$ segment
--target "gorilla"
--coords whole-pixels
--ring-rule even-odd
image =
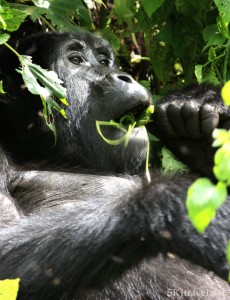
[[[45,68],[56,72],[66,88],[69,106],[65,108],[67,120],[55,112],[54,118],[57,132],[57,139],[55,147],[53,135],[41,117],[41,100],[26,91],[20,76],[14,69],[20,67],[15,55],[7,49],[0,49],[0,71],[6,93],[0,97],[0,161],[1,175],[0,224],[0,279],[20,278],[19,300],[130,300],[195,299],[230,299],[230,287],[226,281],[229,269],[226,259],[226,246],[230,236],[230,200],[219,209],[217,215],[204,234],[197,233],[188,219],[185,203],[187,189],[196,178],[203,175],[210,176],[213,163],[212,132],[216,127],[229,128],[230,110],[222,103],[218,89],[208,85],[193,86],[165,97],[156,105],[153,121],[147,129],[158,136],[179,159],[190,167],[191,171],[187,174],[165,175],[152,163],[151,182],[147,182],[143,169],[147,148],[147,140],[142,128],[134,128],[127,147],[106,144],[96,130],[96,120],[117,120],[131,111],[136,117],[151,103],[151,95],[129,75],[121,71],[116,65],[111,47],[104,39],[87,32],[70,33],[40,33],[17,43],[17,51],[21,54],[31,55],[34,62]],[[103,128],[103,134],[111,139],[118,139],[123,133],[116,127]]]

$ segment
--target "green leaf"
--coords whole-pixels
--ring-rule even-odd
[[[136,121],[136,127],[140,126],[144,126],[148,124],[150,122],[152,122],[151,117],[154,112],[154,105],[149,105],[141,114]]]
[[[208,68],[206,65],[205,72],[202,72],[203,75],[202,82],[208,82],[213,84],[214,85],[221,85],[221,78],[218,76],[219,74],[217,70],[218,70],[217,60],[214,60],[209,66]]]
[[[196,65],[195,68],[195,75],[197,79],[198,83],[202,83],[202,77],[203,79],[202,74],[203,65]]]
[[[133,14],[132,12],[127,5],[127,1],[121,0],[114,0],[114,4],[113,13],[118,16],[118,22],[120,25],[123,21],[128,23],[131,27],[131,20],[133,16]]]
[[[8,279],[4,280],[0,280],[0,299],[3,300],[16,300],[19,287],[19,283],[20,279],[13,279],[9,280]]]
[[[138,82],[148,90],[150,91],[151,87],[150,81],[146,80],[142,80]]]
[[[46,0],[32,0],[33,3],[38,7],[40,7],[48,9],[50,5],[50,1]]]
[[[213,169],[215,175],[217,179],[221,181],[226,182],[229,184],[230,184],[230,145],[229,141],[228,143],[225,142],[223,146],[217,150],[217,151],[214,158],[215,165]]]
[[[211,62],[214,60],[215,60],[216,56],[217,56],[216,51],[214,47],[210,47],[209,51],[208,52],[208,61]]]
[[[3,89],[3,84],[1,80],[0,83],[0,94],[5,94],[5,91]]]
[[[0,29],[6,30],[11,32],[12,31],[16,31],[24,20],[28,14],[28,13],[23,11],[11,8],[8,6],[0,6]]]
[[[201,178],[197,180],[189,187],[186,202],[186,206],[188,210],[188,214],[191,221],[193,225],[200,233],[204,232],[207,227],[216,214],[216,210],[223,204],[227,197],[227,188],[224,183],[220,182],[215,186],[209,179],[205,178]]]
[[[7,41],[10,37],[10,35],[6,33],[1,33],[0,36],[0,45],[6,43],[4,42],[8,42]]]
[[[52,109],[56,109],[65,119],[66,117],[66,113],[54,99],[53,100],[52,94],[59,98],[60,101],[66,105],[68,105],[66,98],[66,89],[60,85],[63,82],[58,78],[56,73],[52,71],[48,71],[35,64],[32,63],[31,57],[22,55],[20,55],[19,59],[21,63],[21,69],[17,72],[21,73],[25,84],[30,92],[41,97],[43,105],[43,114],[46,122],[49,128],[53,131],[55,139],[56,144],[56,131]]]
[[[228,131],[225,129],[218,129],[216,128],[213,132],[212,137],[213,135],[214,141],[212,145],[214,147],[218,147],[222,146],[227,143],[230,143],[230,131]]]
[[[65,104],[67,104],[66,100],[65,102],[66,94],[66,89],[60,85],[62,82],[57,76],[57,74],[53,71],[48,71],[43,69],[38,65],[34,64],[30,64],[29,67],[32,74],[47,88],[57,97]]]
[[[207,43],[203,49],[203,51],[207,49],[208,47],[213,46],[221,46],[225,44],[226,42],[226,37],[223,36],[220,32],[216,32],[216,33],[209,37],[208,41]]]
[[[47,100],[42,97],[41,97],[43,105],[43,115],[47,125],[50,129],[52,132],[53,130],[54,138],[54,145],[56,145],[56,128],[54,123],[54,119],[53,115],[52,108],[47,101]]]
[[[213,25],[209,25],[203,29],[202,33],[204,41],[207,43],[211,36],[212,36],[219,32],[216,24],[211,24]]]
[[[117,52],[120,48],[121,47],[120,40],[117,36],[113,31],[112,32],[110,27],[105,27],[102,31],[102,37],[109,42],[112,46],[114,51]]]
[[[188,172],[188,167],[181,162],[177,160],[170,150],[165,147],[163,147],[162,150],[161,155],[162,153],[162,166],[164,173],[181,173]]]
[[[210,0],[186,0],[186,1],[182,0],[180,1],[184,2],[185,6],[187,3],[187,1],[194,7],[200,12],[203,12],[201,11],[205,10],[209,9]]]
[[[224,22],[230,22],[230,0],[214,0],[215,3],[219,11],[220,15]]]
[[[38,65],[32,63],[31,57],[22,55],[19,58],[19,59],[22,65],[22,75],[26,78],[26,82],[27,86],[31,93],[36,94],[41,94],[44,98],[49,97],[50,94],[53,94],[58,98],[65,104],[67,105],[67,103],[65,99],[66,97],[66,89],[60,85],[62,82],[54,71],[48,71],[44,69],[43,69]],[[38,79],[40,83],[46,87],[44,89],[37,81]]]
[[[230,106],[230,80],[226,82],[221,91],[221,94],[222,98],[226,105]]]
[[[217,25],[218,29],[225,38],[229,39],[229,31],[228,24],[229,26],[229,21],[226,21],[222,16],[218,16],[217,19]]]
[[[81,0],[70,1],[56,0],[49,0],[50,5],[48,9],[44,7],[32,6],[12,3],[8,5],[12,8],[17,8],[29,14],[33,21],[37,20],[41,15],[45,15],[46,19],[51,20],[52,25],[58,28],[59,31],[72,31],[77,29],[77,25],[73,22],[74,18],[82,18],[85,23],[85,26],[91,27],[91,21],[88,10],[84,5]]]
[[[164,0],[156,0],[152,1],[148,0],[141,0],[141,2],[149,18],[150,17],[151,17],[154,12],[166,1]]]
[[[3,28],[5,30],[7,27],[6,23],[1,15],[0,16],[0,24],[1,22],[0,28]]]

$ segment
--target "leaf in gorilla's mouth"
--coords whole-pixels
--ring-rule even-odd
[[[133,107],[119,115],[114,121],[117,123],[121,123],[121,121],[124,126],[127,125],[129,125],[131,120],[131,123],[136,122],[140,120],[145,117],[146,114],[148,114],[148,112],[146,112],[149,108],[151,106],[143,105],[137,105]],[[128,117],[127,119],[125,118]]]
[[[149,164],[149,160],[150,144],[148,134],[145,126],[150,122],[152,122],[151,117],[154,111],[154,106],[150,104],[145,110],[140,113],[139,114],[140,108],[141,107],[137,107],[127,114],[126,114],[116,121],[112,120],[108,122],[106,121],[96,121],[96,127],[98,132],[104,141],[109,144],[112,145],[116,146],[122,143],[124,143],[125,147],[128,145],[130,138],[132,132],[134,128],[139,127],[145,128],[145,132],[147,139],[146,164],[146,175],[149,182],[151,181],[150,178],[149,170],[148,166]],[[107,138],[102,134],[101,130],[101,126],[111,126],[121,130],[124,134],[121,138],[113,140]]]

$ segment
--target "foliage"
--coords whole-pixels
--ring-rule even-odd
[[[90,29],[92,24],[91,19],[81,0],[70,1],[58,0],[33,0],[34,6],[19,3],[24,2],[29,2],[27,1],[17,1],[8,5],[12,9],[17,9],[30,16],[30,18],[34,21],[37,19],[41,18],[48,28],[52,30],[56,27],[60,31],[67,31],[76,30],[76,26],[74,21],[76,17],[84,23],[84,26]],[[51,20],[51,23],[50,23],[46,20]]]
[[[229,33],[228,29],[230,0],[225,1],[173,0],[158,0],[154,1],[142,0],[137,1],[131,0],[122,1],[118,0],[110,1],[84,1],[80,0],[70,1],[58,0],[8,1],[2,0],[0,8],[0,30],[11,32],[17,30],[27,15],[37,26],[37,19],[42,29],[65,31],[78,30],[82,28],[94,30],[110,41],[119,55],[122,65],[133,74],[136,79],[148,81],[152,90],[156,93],[164,94],[171,87],[178,87],[196,80],[200,82],[207,81],[214,83],[225,83],[230,77],[227,71],[229,63]]]
[[[114,1],[115,6],[111,12],[112,16],[116,15],[118,19],[117,26],[113,31],[116,35],[125,40],[128,38],[132,40],[134,50],[130,53],[135,59],[131,60],[143,68],[143,65],[146,70],[137,74],[138,79],[148,79],[151,84],[151,88],[158,93],[165,93],[171,85],[180,87],[180,86],[196,80],[200,82],[207,81],[214,83],[224,83],[229,76],[226,71],[229,61],[229,51],[227,27],[228,17],[226,10],[223,17],[221,13],[223,11],[221,1],[197,1],[186,0],[152,1],[140,0],[134,7],[134,1]],[[225,1],[225,7],[228,5],[229,1]],[[121,23],[124,28],[126,30],[121,30]],[[125,49],[119,49],[124,53]],[[219,16],[218,9],[221,10]],[[218,16],[218,22],[215,21]],[[149,60],[146,64],[147,57]],[[142,78],[144,73],[145,78]],[[178,66],[180,70],[178,73]]]
[[[0,94],[4,94],[5,93],[3,89],[3,85],[1,80],[0,83]]]
[[[66,97],[66,92],[65,88],[60,85],[62,83],[54,72],[44,70],[39,65],[33,64],[31,59],[29,56],[21,55],[8,44],[6,43],[11,36],[7,33],[4,32],[0,34],[0,45],[3,44],[7,47],[17,56],[19,60],[21,65],[21,69],[17,71],[21,74],[25,84],[29,91],[34,94],[40,96],[43,104],[43,114],[48,126],[54,133],[56,139],[56,134],[53,115],[53,108],[60,112],[66,118],[65,112],[58,104],[53,98],[52,95],[56,96],[63,103],[67,106]],[[5,31],[11,32],[17,30],[26,17],[29,13],[14,8],[10,8],[6,2],[7,1],[2,1],[0,8],[0,28]],[[35,4],[40,6],[44,5],[48,6],[48,1],[43,1],[35,1]],[[39,82],[45,86],[43,88]],[[2,84],[1,86],[1,90],[3,93]]]
[[[161,152],[162,156],[162,168],[165,174],[172,173],[170,174],[181,173],[187,173],[189,169],[188,167],[181,162],[177,160],[170,150],[165,147],[163,147]]]
[[[188,211],[190,220],[199,233],[203,233],[209,224],[211,220],[215,217],[217,209],[223,204],[226,199],[227,195],[227,189],[225,183],[220,181],[215,186],[208,178],[199,178],[189,187],[187,200],[186,204]]]
[[[224,99],[225,104],[229,106],[230,104],[230,81],[227,81],[223,87],[221,93],[223,101]]]
[[[205,178],[201,178],[197,180],[191,185],[189,189],[186,203],[190,219],[196,229],[200,232],[204,232],[207,227],[216,214],[217,209],[223,204],[226,199],[228,194],[227,189],[230,185],[230,131],[225,129],[215,129],[213,133],[214,142],[213,143],[213,147],[219,147],[215,154],[213,172],[217,180],[217,184],[213,184],[209,179]],[[225,103],[228,104],[229,102],[230,88],[230,82],[228,81],[222,89],[222,96]]]
[[[26,86],[31,93],[36,95],[40,95],[43,105],[43,114],[47,124],[54,134],[56,138],[56,134],[52,109],[55,109],[66,118],[65,112],[52,97],[54,94],[63,104],[68,105],[66,99],[66,89],[61,86],[62,81],[58,79],[58,78],[55,72],[42,69],[39,65],[33,64],[31,58],[28,56],[23,55],[19,55],[19,60],[21,64],[21,69],[17,71],[22,74],[22,77]],[[40,85],[40,81],[44,86],[44,87]]]

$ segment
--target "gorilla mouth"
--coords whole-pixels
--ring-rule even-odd
[[[129,108],[129,109],[120,114],[118,114],[120,115],[113,120],[117,123],[122,123],[122,125],[127,126],[130,124],[130,121],[132,117],[134,121],[140,119],[143,113],[148,107],[150,105],[145,104],[141,103],[143,104],[138,104],[134,106]]]
[[[150,144],[148,134],[146,127],[147,124],[152,121],[151,117],[154,111],[154,105],[145,105],[137,105],[132,108],[128,110],[128,112],[123,114],[123,116],[114,120],[108,121],[96,121],[96,128],[98,133],[101,137],[106,143],[111,145],[116,146],[123,144],[126,149],[129,142],[132,141],[131,143],[134,148],[135,152],[138,144],[139,150],[146,150],[146,174],[149,180],[148,162],[149,156],[149,152]],[[101,126],[106,126],[105,131],[102,132]]]
[[[138,149],[138,158],[143,149],[146,153],[146,174],[149,182],[150,179],[148,168],[149,155],[150,143],[148,133],[146,127],[147,124],[152,121],[151,117],[154,111],[154,105],[141,105],[139,104],[129,109],[127,113],[124,113],[122,117],[109,121],[96,121],[96,128],[98,133],[101,137],[107,144],[115,146],[122,145],[126,148],[131,141],[131,148],[133,148],[135,153],[137,152],[136,150]],[[103,127],[105,126],[104,130],[102,130],[101,126]]]

